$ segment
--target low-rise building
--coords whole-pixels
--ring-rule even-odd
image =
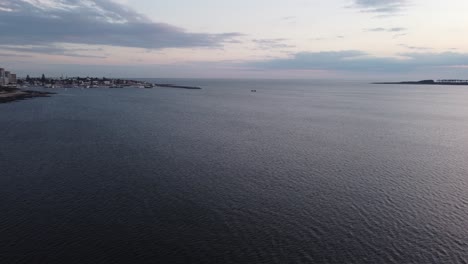
[[[9,83],[12,84],[17,84],[17,75],[15,74],[10,74]]]

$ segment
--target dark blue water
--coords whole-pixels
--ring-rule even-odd
[[[78,89],[58,90],[55,96],[0,105],[0,263],[468,263],[468,87],[442,86],[382,86],[348,82],[177,80],[178,84],[200,85],[204,90],[161,89]]]

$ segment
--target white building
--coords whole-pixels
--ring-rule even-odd
[[[0,68],[0,86],[13,85],[15,85],[17,82],[17,78],[16,74],[14,74],[8,71],[7,70],[6,72],[4,68]]]
[[[6,85],[5,82],[5,70],[2,68],[0,68],[0,85]]]
[[[8,85],[10,84],[9,79],[10,81],[10,73],[9,71],[5,71],[4,74],[4,85]]]

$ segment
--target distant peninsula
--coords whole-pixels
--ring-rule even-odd
[[[376,82],[372,84],[388,84],[407,85],[468,85],[468,80],[459,80],[448,79],[444,80],[429,80],[413,81],[393,82]]]
[[[28,76],[24,79],[18,79],[17,83],[18,87],[33,87],[56,88],[83,88],[87,89],[94,88],[153,88],[159,87],[168,88],[193,89],[203,89],[199,87],[183,85],[150,82],[145,80],[118,79],[110,78],[82,77],[48,78],[43,75],[40,77],[36,77],[32,78]]]
[[[43,73],[42,77],[30,77],[29,75],[25,78],[17,78],[16,74],[5,70],[4,68],[0,68],[0,103],[3,103],[37,97],[48,97],[54,93],[32,90],[34,88],[48,88],[52,89],[57,88],[78,88],[82,89],[101,88],[154,88],[158,87],[165,88],[174,88],[195,90],[199,90],[203,88],[195,86],[150,82],[145,80],[135,80],[123,79],[87,77],[75,77],[47,78]]]

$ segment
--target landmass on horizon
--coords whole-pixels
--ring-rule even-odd
[[[429,80],[413,81],[393,82],[376,82],[372,84],[396,84],[423,85],[468,85],[468,80],[447,79],[446,79],[442,79],[444,80]]]
[[[40,91],[24,90],[30,88],[88,88],[122,88],[126,87],[133,88],[149,88],[160,87],[165,88],[196,89],[202,89],[199,87],[193,86],[159,83],[153,83],[145,81],[121,79],[86,77],[46,78],[44,74],[40,77],[31,78],[28,74],[26,78],[17,78],[16,74],[5,70],[4,68],[0,68],[0,103],[4,103],[36,97],[48,97],[54,93]]]
[[[118,78],[118,79],[102,77],[103,78],[91,77],[73,77],[47,78],[43,75],[39,78],[32,78],[28,76],[24,79],[18,79],[17,85],[21,87],[32,87],[59,88],[122,88],[126,87],[133,88],[152,88],[157,87],[191,89],[201,89],[200,87],[160,83],[156,83],[140,80],[124,79]]]

